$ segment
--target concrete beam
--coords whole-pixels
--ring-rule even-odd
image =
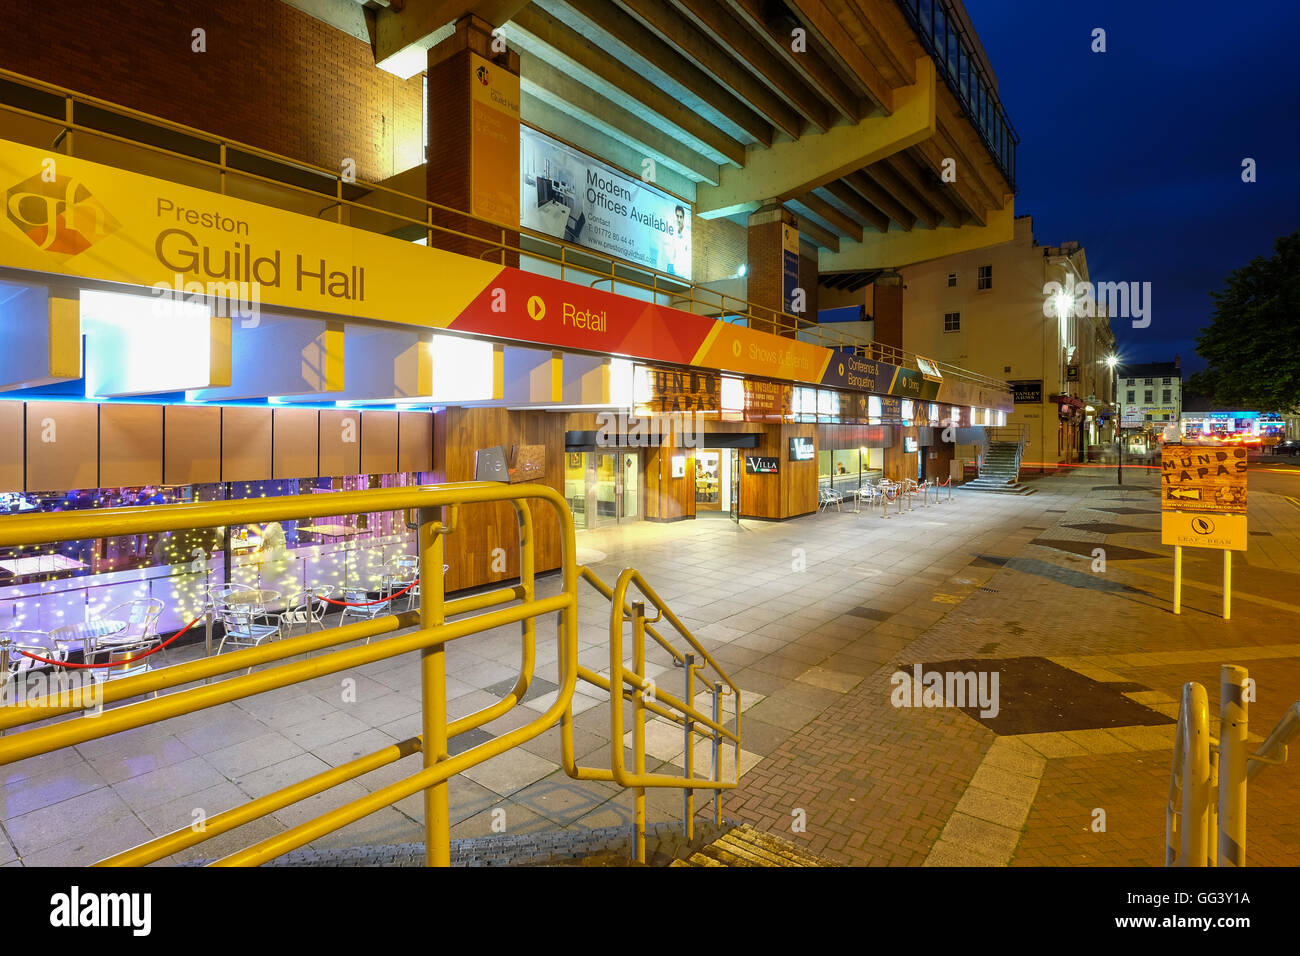
[[[693,92],[712,108],[765,147],[773,143],[773,125],[718,81],[710,69],[701,69],[640,22],[609,0],[568,0],[568,5],[597,28],[636,53],[653,67]]]
[[[822,131],[828,129],[837,117],[816,89],[805,82],[802,69],[793,66],[781,55],[774,56],[769,42],[757,38],[717,0],[673,0],[676,7],[686,13],[689,18],[719,49],[730,52],[734,58],[756,72],[781,99],[807,121]],[[847,118],[855,122],[862,116],[852,112]],[[785,43],[777,43],[777,50],[788,48],[788,37]],[[815,56],[803,54],[804,60],[812,60]]]
[[[845,247],[833,253],[823,252],[819,257],[819,272],[829,272],[888,268],[892,269],[1003,243],[1014,239],[1014,204],[1009,201],[1002,210],[990,210],[986,226],[944,226],[934,229],[915,229],[910,232],[897,231],[865,236],[863,242]]]
[[[654,159],[694,180],[716,184],[719,177],[718,166],[682,144],[672,135],[611,102],[584,84],[530,53],[520,55],[521,81],[525,90],[544,99],[550,99],[557,108],[574,116],[586,124],[615,135]]]
[[[445,35],[457,19],[472,13],[494,27],[503,25],[527,4],[527,0],[406,0],[400,7],[395,5],[375,13],[374,30],[375,65],[407,78],[425,70],[425,65],[420,63],[420,57]]]
[[[863,230],[862,226],[821,197],[813,193],[808,193],[796,198],[797,202],[809,209],[812,213],[855,242],[861,242],[863,237]],[[805,221],[801,216],[801,222]]]
[[[507,35],[512,41],[517,28],[544,46],[638,102],[689,137],[693,138],[739,167],[744,161],[744,145],[721,131],[661,88],[595,45],[591,41],[531,2],[515,15]]]
[[[730,10],[765,42],[768,56],[776,55],[812,89],[820,94],[849,122],[858,122],[877,105],[861,90],[861,83],[846,82],[830,63],[835,54],[827,44],[818,41],[814,34],[814,44],[823,48],[795,53],[792,48],[792,33],[785,28],[788,18],[778,21],[772,19],[767,13],[761,0],[727,0]]]
[[[804,133],[807,122],[803,116],[757,78],[728,51],[717,44],[691,20],[666,0],[623,0],[624,5],[672,48],[704,70],[716,76],[718,80],[777,128],[795,139]],[[582,4],[594,2],[609,5],[609,0],[581,0]]]
[[[893,196],[864,171],[860,170],[845,179],[846,184],[866,198],[870,203],[883,212],[906,231],[910,230],[916,222],[916,217]]]
[[[829,184],[824,188],[848,207],[865,222],[870,224],[878,231],[882,232],[888,230],[889,216],[879,206],[875,205],[856,190],[850,187],[847,181],[841,180]]]
[[[840,239],[834,234],[803,217],[800,217],[799,227],[801,235],[806,236],[824,249],[834,253],[838,252],[840,248]]]
[[[827,51],[832,63],[837,64],[842,75],[856,79],[879,108],[886,114],[894,112],[894,89],[846,29],[839,16],[832,12],[822,0],[796,0],[791,6],[797,18],[810,35]]]
[[[936,228],[946,215],[950,225],[962,225],[962,219],[955,204],[940,201],[924,183],[917,168],[905,154],[897,154],[869,167],[865,171],[929,228]]]
[[[824,133],[777,144],[766,150],[750,149],[744,169],[722,168],[720,185],[699,190],[696,214],[712,219],[758,197],[793,198],[840,178],[906,148],[930,139],[935,134],[936,68],[927,56],[917,61],[917,83],[897,91],[895,112],[886,117],[870,117],[856,124],[835,127]]]

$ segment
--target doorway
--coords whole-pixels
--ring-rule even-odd
[[[606,526],[628,520],[639,520],[642,510],[641,498],[642,484],[640,480],[641,456],[638,449],[617,449],[605,451],[566,453],[565,494],[573,513],[576,529],[581,530]]]

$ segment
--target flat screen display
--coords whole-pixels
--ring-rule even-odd
[[[789,453],[789,460],[794,461],[801,461],[810,460],[815,457],[815,448],[813,439],[805,437],[792,437],[790,440]]]

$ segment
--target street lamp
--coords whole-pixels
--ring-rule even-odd
[[[1105,360],[1112,372],[1112,399],[1115,417],[1114,423],[1117,451],[1117,484],[1122,486],[1122,442],[1120,432],[1121,417],[1117,383],[1117,368],[1119,360],[1115,354],[1111,354]]]

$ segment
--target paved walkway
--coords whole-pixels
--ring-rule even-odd
[[[1188,554],[1183,616],[1170,614],[1171,550],[1160,546],[1153,478],[1134,472],[1119,491],[1109,471],[1037,480],[1029,498],[957,492],[951,502],[894,517],[834,512],[780,524],[706,519],[669,525],[638,524],[579,536],[583,559],[608,581],[624,566],[636,566],[730,672],[744,692],[742,784],[725,802],[726,813],[848,864],[1161,864],[1174,697],[1185,679],[1202,680],[1216,704],[1218,663],[1243,663],[1260,684],[1251,727],[1263,734],[1300,693],[1300,648],[1292,622],[1300,608],[1300,511],[1280,496],[1251,494],[1252,547],[1236,560],[1233,621],[1218,619],[1218,554]],[[406,656],[0,768],[0,865],[85,864],[419,732],[418,670],[414,655]],[[632,797],[611,785],[574,782],[560,771],[557,729],[472,770],[451,782],[453,836],[522,835],[563,827],[596,828],[630,824]],[[470,713],[501,697],[518,672],[518,630],[503,629],[454,643],[448,651],[452,716]],[[1251,788],[1248,858],[1252,863],[1299,863],[1300,768],[1270,768]],[[418,755],[177,855],[172,863],[230,852],[411,773]],[[894,707],[901,687],[890,676],[919,664],[927,671],[999,673],[998,713],[980,717],[980,707]],[[419,842],[423,837],[421,800],[414,796],[315,843],[315,849]],[[537,677],[524,708],[454,742],[456,752],[535,716],[553,699],[557,655],[547,629],[539,628]],[[608,766],[608,702],[580,685],[574,708],[579,763]],[[606,670],[608,603],[590,590],[582,596],[579,660]],[[680,731],[651,725],[649,770],[681,764]],[[650,792],[650,822],[680,819],[680,791]],[[651,652],[661,685],[671,691],[680,678],[662,651]]]

